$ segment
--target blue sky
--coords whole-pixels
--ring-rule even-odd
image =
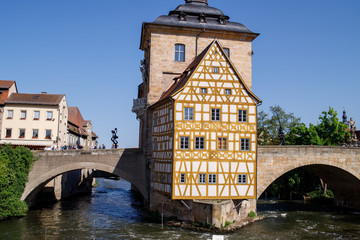
[[[94,130],[100,137],[99,142],[110,148],[111,129],[118,127],[119,147],[138,147],[138,122],[131,111],[132,101],[137,96],[137,86],[142,82],[139,67],[143,55],[139,48],[141,26],[143,21],[150,22],[174,9],[178,5],[183,4],[185,0],[140,0],[136,1],[114,0],[63,0],[59,1],[39,0],[0,0],[0,80],[16,80],[19,92],[26,93],[39,93],[43,91],[54,94],[66,94],[69,106],[78,106],[85,119],[93,121]],[[278,0],[208,0],[209,5],[221,9],[232,21],[241,22],[251,30],[261,34],[253,43],[253,92],[264,101],[259,110],[268,110],[269,106],[280,105],[288,112],[292,112],[306,123],[317,123],[319,115],[330,106],[334,107],[341,117],[343,106],[347,111],[347,115],[360,123],[359,99],[360,45],[360,0],[304,0],[300,1]]]

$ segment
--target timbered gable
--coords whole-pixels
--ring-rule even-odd
[[[171,109],[173,114],[173,123],[172,127],[173,135],[169,134],[165,125],[160,128],[153,127],[153,136],[155,143],[168,134],[172,136],[172,165],[171,194],[172,199],[256,199],[256,166],[257,128],[256,124],[257,104],[261,101],[249,90],[217,40],[214,40],[202,53],[197,56],[185,71],[154,105],[154,114],[160,114],[161,109]],[[155,169],[165,162],[160,158],[158,148],[154,153]],[[167,174],[168,170],[155,171],[155,176]],[[168,193],[170,192],[158,187],[153,188],[158,191]],[[154,181],[154,186],[162,186],[159,179]]]

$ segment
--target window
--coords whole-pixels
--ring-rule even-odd
[[[33,138],[38,138],[38,134],[39,130],[37,129],[33,129],[32,139]]]
[[[40,112],[38,111],[34,111],[34,116],[33,120],[39,120]]]
[[[207,88],[201,88],[201,94],[207,94]]]
[[[19,138],[24,138],[25,136],[25,129],[20,129],[19,132]]]
[[[46,130],[45,138],[47,139],[51,139],[51,130]]]
[[[208,182],[213,184],[216,183],[216,174],[209,174]]]
[[[20,115],[20,119],[24,119],[22,120],[26,119],[26,111],[24,110],[22,110]]]
[[[249,151],[250,149],[250,139],[241,139],[241,151]]]
[[[12,129],[6,129],[6,138],[11,138],[12,133]]]
[[[225,95],[231,95],[231,89],[225,89]]]
[[[195,149],[197,149],[201,150],[205,149],[205,138],[203,137],[196,137],[195,140]]]
[[[156,126],[157,124],[157,114],[154,114],[154,121],[153,125]]]
[[[184,120],[193,120],[193,108],[184,108]]]
[[[238,183],[241,184],[246,184],[247,182],[247,175],[245,174],[239,174],[238,177]]]
[[[238,113],[238,121],[241,122],[247,122],[247,110],[239,110]]]
[[[220,109],[211,109],[211,120],[214,121],[220,121]]]
[[[185,60],[185,45],[181,44],[175,44],[175,61],[179,61],[184,62]]]
[[[227,138],[225,138],[219,137],[218,140],[218,150],[227,150]]]
[[[226,55],[230,58],[230,49],[228,48],[223,48]]]
[[[185,173],[181,173],[180,176],[180,183],[185,183],[186,179],[185,177]]]
[[[7,113],[7,119],[12,119],[13,117],[13,110],[8,110]]]
[[[213,73],[219,73],[219,68],[217,67],[213,67]]]
[[[47,120],[52,120],[53,118],[53,112],[51,111],[47,111],[47,118],[46,116]]]
[[[180,137],[180,149],[189,149],[189,137]]]
[[[155,138],[153,145],[153,150],[156,151],[157,151],[157,141]]]
[[[199,183],[204,184],[206,183],[206,174],[199,174]]]

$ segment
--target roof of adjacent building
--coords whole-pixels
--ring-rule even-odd
[[[78,107],[68,107],[68,122],[69,122],[73,125],[69,125],[69,130],[74,132],[78,134],[87,136],[88,135],[87,131],[82,127],[86,127],[87,125],[87,123],[92,122],[88,120],[84,120]],[[93,138],[97,138],[98,137],[92,130],[92,136]]]
[[[221,51],[223,51],[224,56],[227,56],[217,40],[216,39],[208,45],[198,56],[194,58],[190,64],[180,76],[180,77],[174,79],[175,81],[168,89],[168,90],[164,92],[158,101],[151,106],[154,106],[163,101],[172,97],[185,86],[188,81],[193,74],[196,69],[208,52],[211,47],[216,43],[220,46]],[[230,59],[226,57],[228,61],[238,76],[242,84],[250,95],[258,102],[262,101],[254,94],[250,91],[232,63]]]
[[[32,94],[16,93],[12,93],[8,98],[5,103],[8,104],[15,104],[36,105],[42,105],[57,106],[65,96],[65,94]]]
[[[251,31],[241,23],[233,22],[229,21],[230,17],[225,15],[222,11],[216,8],[208,6],[207,1],[203,0],[186,0],[184,4],[180,5],[166,15],[159,16],[155,21],[150,23],[146,22],[142,25],[150,24],[163,25],[177,27],[186,27],[202,29],[208,29],[226,31],[245,33],[253,35],[254,39],[258,34]]]
[[[15,81],[9,80],[0,80],[0,89],[9,89],[12,85],[16,83]]]

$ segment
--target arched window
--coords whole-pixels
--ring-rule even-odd
[[[184,62],[185,60],[185,45],[181,44],[175,44],[175,61],[179,61]]]

